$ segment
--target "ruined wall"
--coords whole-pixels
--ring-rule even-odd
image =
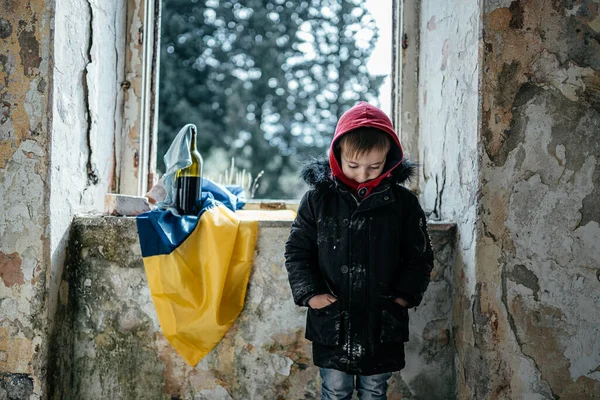
[[[112,191],[116,176],[116,149],[120,135],[123,108],[121,84],[123,80],[125,59],[125,1],[79,0],[56,0],[54,51],[51,160],[50,183],[51,190],[50,205],[50,231],[52,268],[50,274],[49,315],[52,319],[58,289],[57,283],[60,278],[69,228],[73,215],[83,212],[103,211],[105,194]]]
[[[600,22],[598,1],[530,1],[486,0],[478,3],[425,1],[421,3],[421,46],[419,80],[420,122],[419,139],[423,172],[421,187],[424,206],[433,216],[458,223],[455,312],[459,398],[493,399],[540,398],[584,399],[600,397],[600,244],[600,168]]]
[[[463,226],[473,226],[476,200],[477,170],[477,128],[479,109],[479,50],[480,12],[477,2],[421,0],[420,23],[419,105],[419,159],[422,164],[420,180],[423,207],[435,219],[442,219],[457,222],[461,231]],[[464,231],[461,236],[468,234]]]
[[[454,291],[448,294],[455,309],[450,340],[455,341],[458,353],[463,354],[470,349],[471,343],[463,338],[463,328],[471,330],[470,309],[477,279],[475,246],[476,232],[479,157],[478,132],[480,109],[479,81],[481,72],[479,58],[481,22],[478,2],[422,0],[420,14],[419,95],[419,144],[421,169],[420,186],[422,203],[430,218],[451,221],[457,225],[455,277]],[[476,365],[456,371],[459,382],[465,380],[465,374],[481,375],[482,371]]]
[[[48,214],[47,206],[49,197],[49,156],[50,128],[47,116],[51,108],[51,20],[54,1],[33,0],[25,2],[9,1],[0,2],[0,256],[0,398],[19,399],[42,394],[46,370],[45,360],[46,350],[46,278],[49,249]]]
[[[587,399],[600,397],[600,200],[600,2],[585,0],[560,2],[536,0],[532,1],[486,1],[483,18],[482,95],[482,128],[481,196],[477,244],[477,287],[472,309],[473,329],[464,336],[470,342],[460,358],[465,371],[474,366],[490,373],[484,378],[467,374],[461,388],[462,398],[533,398]]]
[[[194,367],[187,365],[165,339],[160,330],[148,288],[137,238],[137,229],[133,218],[106,217],[102,218],[76,218],[73,225],[66,271],[61,285],[57,324],[60,329],[53,340],[50,384],[52,397],[57,398],[110,399],[162,399],[167,398],[196,399],[320,399],[320,384],[317,368],[313,366],[310,343],[304,339],[305,309],[294,306],[284,266],[283,249],[291,223],[261,221],[254,262],[244,308],[237,321],[215,349]],[[411,369],[395,374],[390,383],[389,399],[419,399],[446,399],[452,397],[455,389],[453,372],[454,347],[450,335],[449,321],[451,314],[448,298],[453,272],[453,226],[442,225],[430,227],[436,260],[432,284],[417,312],[411,311],[411,337],[406,350]]]
[[[114,171],[114,132],[120,131],[121,112],[118,99],[123,72],[124,24],[124,1],[65,0],[31,1],[0,1],[0,309],[0,398],[43,398],[45,390],[47,341],[55,306],[69,226],[75,213],[102,209],[105,192],[109,191]]]

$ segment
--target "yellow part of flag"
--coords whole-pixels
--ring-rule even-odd
[[[192,233],[171,253],[146,257],[143,260],[150,290],[163,335],[189,365],[194,366],[215,347],[235,321],[243,308],[248,281],[251,270],[257,236],[258,220],[240,217],[221,204],[204,212]]]

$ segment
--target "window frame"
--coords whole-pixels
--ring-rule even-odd
[[[156,183],[158,110],[158,85],[160,62],[160,52],[161,0],[127,0],[127,17],[125,80],[122,85],[125,89],[123,101],[123,120],[120,144],[115,168],[117,172],[117,193],[144,196],[151,187]],[[392,32],[391,107],[391,118],[405,150],[413,160],[418,161],[418,95],[419,15],[420,1],[403,1],[392,1]],[[295,201],[272,199],[255,199],[251,202],[267,208],[274,204],[285,203],[295,204]]]
[[[419,105],[418,100],[419,92],[418,88],[419,76],[419,24],[421,0],[409,1],[393,1],[392,46],[392,60],[393,64],[392,71],[392,121],[400,138],[405,154],[409,155],[413,161],[418,162],[419,158],[418,138],[419,126]]]
[[[144,196],[156,181],[157,115],[159,57],[161,0],[126,0],[126,23],[125,78],[121,85],[123,90],[123,119],[120,132],[116,132],[120,137],[115,156],[115,191],[120,194]]]

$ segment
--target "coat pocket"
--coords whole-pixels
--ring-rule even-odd
[[[385,299],[382,303],[381,318],[380,341],[382,343],[407,342],[409,339],[409,322],[408,309],[396,303],[390,299]]]
[[[321,309],[313,309],[309,307],[307,314],[306,339],[318,344],[332,346],[339,345],[341,316],[339,301],[337,301]]]

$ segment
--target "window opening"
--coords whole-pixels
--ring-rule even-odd
[[[302,1],[268,0],[227,1],[221,0],[162,0],[158,125],[157,169],[160,174],[164,171],[163,156],[175,135],[184,124],[193,122],[198,128],[198,148],[204,159],[204,175],[216,180],[231,176],[233,158],[235,174],[240,179],[242,170],[254,179],[262,172],[254,198],[297,199],[307,189],[297,174],[302,161],[310,157],[325,156],[339,116],[358,101],[364,100],[381,107],[390,117],[392,52],[392,0],[320,0]]]

